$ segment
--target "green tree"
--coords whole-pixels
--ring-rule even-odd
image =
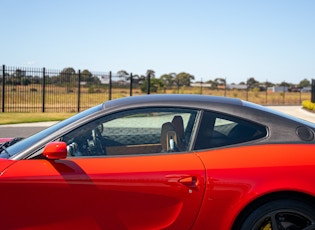
[[[192,80],[196,79],[195,78],[194,76],[190,74],[185,72],[180,72],[182,73],[177,74],[175,78],[175,81],[178,87],[181,86],[190,86]]]
[[[122,76],[129,75],[129,73],[125,70],[121,70],[117,72],[118,75],[124,77]]]
[[[205,82],[211,85],[210,89],[211,88],[212,89],[216,89],[218,85],[216,81],[212,80],[209,80]]]
[[[301,81],[300,82],[298,85],[298,87],[302,88],[305,87],[310,87],[311,86],[311,82],[307,79],[304,79]]]
[[[31,80],[29,78],[25,77],[24,76],[21,80],[21,84],[26,86],[27,85],[31,84]]]
[[[218,86],[226,86],[226,79],[224,78],[216,78],[213,83],[213,87],[211,88],[218,88]]]
[[[26,71],[24,71],[20,69],[16,69],[14,73],[13,72],[12,80],[12,84],[15,85],[21,85],[22,83],[22,78],[25,77],[26,77]]]
[[[42,80],[42,78],[38,76],[34,76],[34,77],[30,79],[30,77],[25,77],[28,78],[30,82],[28,83],[33,84],[41,84]]]
[[[172,74],[162,74],[164,75],[160,76],[160,80],[161,80],[164,86],[169,87],[173,86],[174,84],[175,79],[174,78]]]
[[[157,92],[159,88],[163,87],[163,84],[161,80],[155,78],[155,71],[150,69],[149,68],[146,72],[146,76],[141,75],[141,77],[139,79],[140,82],[142,82],[141,86],[141,90],[142,92],[146,92],[148,88],[148,82],[150,79],[150,92]]]
[[[64,81],[68,83],[70,83],[75,77],[75,70],[71,67],[66,67],[68,68],[64,68],[61,72],[61,74],[60,74],[63,80]]]
[[[286,87],[294,86],[294,84],[283,81],[283,82],[280,83],[279,86],[288,86]]]
[[[259,81],[256,80],[252,77],[247,80],[247,85],[249,89],[258,88],[259,88]]]
[[[148,69],[146,73],[146,76],[151,78],[155,78],[155,71],[153,70]]]
[[[75,87],[75,81],[77,78],[77,76],[74,69],[71,67],[67,67],[62,70],[60,75],[61,75],[62,82],[66,83],[66,92],[69,93],[74,91],[70,88],[72,87]]]
[[[263,84],[265,84],[266,88],[271,87],[272,87],[276,84],[274,84],[268,81],[267,81]]]
[[[156,93],[160,89],[164,87],[163,83],[160,79],[154,78],[150,78],[150,92]],[[146,92],[147,90],[148,81],[144,81],[142,85],[141,86],[141,90],[142,92]]]
[[[136,74],[134,75],[133,76],[133,82],[134,84],[138,84],[141,85],[145,80],[145,76],[144,75],[138,76],[140,75]],[[128,80],[130,80],[129,78]]]
[[[128,80],[129,76],[129,73],[125,70],[121,70],[117,72],[119,78],[123,78],[124,80]]]
[[[82,71],[81,73],[82,77],[83,75],[85,79],[86,78],[92,77],[93,74],[88,70],[86,69]]]
[[[69,76],[75,74],[75,72],[74,68],[70,67],[66,67],[68,68],[64,68],[61,72],[61,75],[67,76],[68,75]]]
[[[92,74],[89,70],[83,70],[81,73],[81,78],[80,80],[84,82],[90,82],[93,80],[91,80],[93,75]]]
[[[90,71],[86,69],[81,72],[81,81],[85,82],[89,85],[97,84],[101,84],[101,81],[99,77],[95,76],[93,76],[93,75]]]

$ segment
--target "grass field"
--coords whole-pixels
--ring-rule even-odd
[[[73,113],[0,113],[0,125],[7,124],[29,123],[34,122],[57,121],[63,120],[73,115],[75,114]]]

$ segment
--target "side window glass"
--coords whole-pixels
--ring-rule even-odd
[[[191,135],[195,122],[197,111],[184,109],[156,108],[150,108],[146,109],[138,109],[109,115],[91,122],[69,133],[62,138],[68,145],[68,155],[73,156],[86,156],[109,155],[124,155],[141,154],[158,153],[177,152],[186,151],[191,138]]]
[[[251,122],[235,117],[227,116],[222,114],[207,112],[205,112],[203,117],[195,145],[195,150],[202,149],[213,148],[217,147],[226,146],[230,145],[243,143],[265,137],[267,133],[266,127],[256,123]]]

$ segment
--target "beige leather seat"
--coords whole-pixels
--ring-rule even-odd
[[[162,125],[161,132],[160,142],[162,147],[162,152],[176,152],[185,151],[186,149],[185,135],[184,133],[183,120],[181,116],[175,116],[172,121],[173,122],[167,122]]]
[[[186,151],[186,140],[185,136],[183,120],[182,116],[177,115],[173,117],[172,123],[173,125],[175,130],[178,137],[178,147],[180,151]]]

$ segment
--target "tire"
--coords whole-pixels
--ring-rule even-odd
[[[269,202],[259,207],[248,216],[245,220],[242,225],[241,230],[290,230],[305,229],[309,230],[311,229],[315,229],[315,207],[303,202],[297,200],[283,199]]]

